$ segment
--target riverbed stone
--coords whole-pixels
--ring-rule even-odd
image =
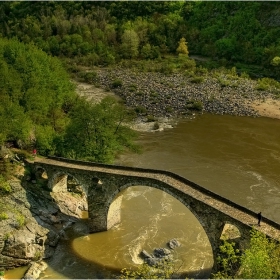
[[[168,241],[167,245],[170,249],[174,249],[182,245],[180,243],[177,239],[173,238],[175,239],[170,239],[172,240]]]
[[[46,263],[41,261],[42,262],[32,262],[31,265],[26,272],[23,278],[21,279],[31,280],[35,279],[39,279],[40,274],[47,268],[47,264]]]
[[[140,257],[144,259],[147,259],[152,258],[154,257],[145,250],[142,250],[140,253]]]
[[[170,255],[171,253],[171,251],[169,249],[165,248],[155,248],[153,254],[154,252],[155,257],[159,258],[163,258]]]

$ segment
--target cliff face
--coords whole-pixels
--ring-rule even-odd
[[[30,263],[44,259],[49,258],[54,254],[56,246],[61,238],[65,238],[65,229],[75,222],[82,215],[82,211],[86,209],[85,199],[78,195],[74,195],[70,193],[50,193],[42,184],[39,180],[32,179],[30,175],[10,181],[12,192],[1,197],[2,211],[3,216],[0,220],[0,271],[30,264]]]

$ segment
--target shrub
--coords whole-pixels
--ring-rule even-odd
[[[197,101],[192,100],[188,101],[186,105],[186,109],[191,110],[201,111],[203,109],[203,105],[202,102],[198,101]]]
[[[261,78],[260,80],[259,78],[257,84],[256,89],[259,90],[280,90],[280,83],[273,79],[269,78]]]
[[[195,60],[191,59],[185,59],[179,62],[181,62],[181,67],[182,69],[186,69],[194,71],[196,70],[196,64]]]
[[[17,150],[16,152],[20,160],[29,159],[31,159],[32,158],[30,153],[28,151],[24,150]]]
[[[42,252],[37,250],[34,255],[33,260],[34,261],[38,261],[38,260],[42,259]]]
[[[148,115],[147,118],[147,122],[153,122],[157,120],[154,116],[150,115]]]
[[[172,74],[175,70],[176,67],[174,63],[170,62],[165,62],[163,63],[162,64],[160,68],[159,71],[160,72],[164,74]]]
[[[192,78],[191,77],[190,82],[195,83],[201,83],[205,80],[204,79],[203,77],[196,76]]]
[[[153,128],[153,130],[158,130],[160,127],[158,122],[155,122]]]
[[[141,265],[135,270],[127,269],[125,268],[121,270],[121,275],[117,278],[122,279],[172,279],[173,274],[179,269],[175,267],[175,261],[170,261],[164,260],[160,262],[155,266],[150,266],[146,263],[145,263]]]
[[[8,218],[8,217],[7,213],[3,212],[1,213],[0,214],[0,221],[3,220],[9,219]]]
[[[16,217],[16,222],[17,222],[16,226],[18,229],[24,226],[26,223],[25,217],[21,214],[18,214]]]
[[[97,73],[93,71],[89,72],[84,72],[80,73],[81,78],[87,83],[94,83],[97,79]]]
[[[122,87],[123,83],[122,80],[118,79],[115,79],[112,83],[111,85],[113,89],[114,88]]]
[[[111,85],[113,89],[114,88],[117,88],[122,87],[123,83],[122,80],[118,79],[117,79],[113,81]]]
[[[167,106],[169,107],[166,107],[166,111],[167,113],[171,113],[175,110],[170,106]]]
[[[135,112],[138,114],[146,114],[147,113],[147,109],[145,107],[141,106],[137,106],[135,109]]]
[[[137,90],[137,85],[133,84],[131,84],[130,86],[129,84],[128,90],[131,92],[133,92]]]
[[[9,184],[4,178],[1,174],[0,177],[0,193],[3,194],[7,194],[12,192],[11,186]]]
[[[227,80],[220,77],[219,79],[218,77],[218,82],[220,83],[221,87],[223,87],[230,86],[230,82]]]

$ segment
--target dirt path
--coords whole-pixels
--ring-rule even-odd
[[[104,97],[109,96],[116,96],[113,92],[109,91],[104,90],[106,89],[100,88],[99,88],[91,84],[86,83],[82,82],[73,81],[73,82],[77,87],[76,86],[76,91],[80,96],[84,97],[90,101],[97,103],[101,101]]]

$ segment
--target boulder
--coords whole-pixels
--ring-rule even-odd
[[[171,249],[175,249],[177,247],[181,246],[180,242],[176,239],[171,239],[167,244],[167,246]]]
[[[171,251],[169,249],[165,248],[158,248],[154,249],[154,256],[158,258],[163,258],[170,255],[171,253]]]
[[[152,258],[154,257],[145,250],[142,250],[140,253],[140,257],[143,257],[141,258],[146,259]]]
[[[160,258],[150,257],[152,258],[148,258],[145,260],[148,265],[151,266],[157,266],[158,264],[162,259]]]
[[[28,280],[38,279],[42,271],[43,271],[47,268],[47,264],[44,262],[33,262],[35,263],[31,263],[31,265],[27,271],[22,279],[30,279]]]

